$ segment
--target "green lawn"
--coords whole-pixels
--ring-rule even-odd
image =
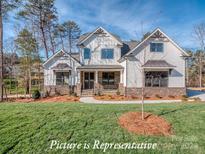
[[[94,140],[98,140],[103,143],[139,143],[144,142],[153,143],[157,143],[157,148],[154,150],[114,150],[113,148],[106,150],[106,153],[167,153],[178,153],[193,154],[204,153],[205,149],[205,104],[200,103],[186,104],[161,104],[145,105],[145,110],[164,117],[173,125],[175,136],[169,137],[155,137],[141,136],[129,133],[118,126],[117,121],[117,117],[126,112],[131,111],[140,111],[140,105],[99,105],[75,103],[37,103],[23,104],[17,103],[9,104],[9,103],[0,104],[0,153],[41,153],[77,153],[75,154],[84,153],[103,153],[103,151],[98,149],[93,149]],[[62,142],[83,144],[86,143],[90,144],[90,148],[87,150],[81,149],[66,149],[62,150],[50,149],[51,141],[56,140]]]

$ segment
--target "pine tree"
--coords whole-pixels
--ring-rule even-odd
[[[0,100],[2,103],[3,99],[3,20],[6,19],[6,16],[8,12],[19,6],[20,2],[20,0],[0,0]]]
[[[24,28],[19,33],[16,40],[15,41],[17,46],[18,52],[20,56],[20,63],[21,69],[23,73],[24,80],[25,86],[25,93],[27,94],[31,92],[31,70],[32,64],[33,64],[35,59],[38,55],[37,48],[37,44],[36,40],[33,36],[31,32],[28,31],[28,29]]]
[[[40,36],[39,37],[39,41],[40,40],[43,47],[44,47],[45,51],[46,58],[50,57],[49,56],[49,48],[48,44],[50,44],[46,41],[48,41],[51,35],[47,32],[51,32],[51,28],[54,27],[54,21],[57,19],[56,12],[57,14],[56,9],[54,5],[54,0],[27,0],[24,5],[22,10],[18,13],[18,15],[30,23],[33,23],[31,24],[36,27],[34,28],[42,35]],[[40,39],[41,38],[43,39]],[[53,43],[52,44],[53,46]]]

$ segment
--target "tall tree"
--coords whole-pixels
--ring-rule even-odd
[[[3,101],[3,21],[6,17],[7,13],[12,10],[18,6],[20,1],[18,0],[0,0],[0,101]]]
[[[200,47],[201,52],[199,52],[199,64],[198,62],[199,68],[199,86],[201,89],[202,85],[202,74],[203,64],[202,57],[204,53],[205,47],[205,23],[201,23],[199,24],[194,26],[194,36]]]
[[[58,24],[55,26],[54,33],[55,37],[58,39],[57,44],[57,46],[61,45],[60,46],[64,51],[65,47],[64,42],[65,35],[66,37],[65,33],[65,29],[62,24]]]
[[[16,42],[19,54],[21,56],[20,60],[21,70],[23,71],[24,75],[23,74],[25,86],[25,92],[26,94],[30,93],[31,89],[31,70],[34,59],[38,56],[37,48],[37,44],[36,40],[33,36],[31,32],[24,28],[19,33],[16,40],[14,41]]]
[[[70,49],[68,49],[70,53],[71,53],[75,46],[77,41],[80,36],[81,31],[79,26],[78,25],[78,24],[73,21],[66,21],[68,22],[64,22],[62,25],[64,29],[66,39],[67,39],[69,47],[68,45],[68,48]]]
[[[25,19],[30,22],[32,22],[36,29],[40,33],[40,37],[38,38],[42,38],[41,43],[43,46],[45,50],[45,53],[47,59],[49,56],[49,52],[48,41],[50,36],[45,32],[50,31],[51,31],[51,26],[53,26],[53,21],[56,20],[57,16],[56,15],[56,9],[54,5],[54,0],[27,0],[24,5],[22,10],[19,12],[19,16],[23,17]]]

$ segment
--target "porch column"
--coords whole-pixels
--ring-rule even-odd
[[[120,73],[120,83],[123,83],[123,70],[121,70]]]
[[[81,79],[81,76],[80,73],[81,75],[80,71],[77,71],[77,83],[80,83]]]
[[[98,83],[98,71],[95,71],[95,83]]]

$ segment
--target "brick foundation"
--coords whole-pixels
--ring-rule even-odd
[[[184,88],[172,87],[174,88],[168,87],[170,88],[164,87],[146,87],[145,90],[145,96],[152,97],[153,97],[157,95],[162,96],[160,97],[173,96],[179,96],[186,95],[186,90],[185,86]],[[132,87],[128,88],[125,88],[125,95],[130,96],[141,96],[141,90],[143,89],[139,88]]]
[[[119,83],[119,88],[118,89],[120,93],[120,95],[124,95],[125,91],[125,87],[124,87],[123,83]]]
[[[77,96],[81,96],[81,83],[77,83],[76,89],[75,93],[76,91]]]
[[[71,90],[71,89],[72,88],[67,85],[53,85],[55,86],[51,85],[49,86],[44,86],[44,93],[48,93],[49,96],[58,95],[69,95]]]

